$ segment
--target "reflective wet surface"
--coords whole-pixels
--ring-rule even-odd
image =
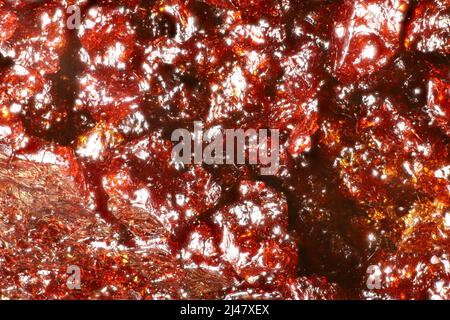
[[[449,46],[450,6],[447,0],[307,0],[250,1],[246,0],[163,1],[127,0],[114,1],[66,0],[40,1],[0,0],[0,298],[180,299],[193,298],[232,299],[449,299],[450,243]],[[194,121],[202,121],[208,130],[275,128],[280,130],[280,169],[275,176],[261,176],[258,165],[179,165],[172,161],[171,131],[181,128],[193,131]],[[66,283],[70,265],[81,269],[81,290],[71,290]],[[80,24],[76,29],[66,28],[74,5],[80,10]]]

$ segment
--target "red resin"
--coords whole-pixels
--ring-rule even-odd
[[[447,0],[229,1],[224,0],[152,1],[130,0],[0,1],[0,299],[308,299],[449,299],[450,161],[449,47],[448,35],[449,4]],[[172,160],[171,132],[179,127],[192,130],[194,121],[202,121],[205,129],[280,129],[280,170],[273,176],[260,176],[260,165],[177,165]],[[75,4],[81,8],[81,29],[66,29],[67,6]],[[70,265],[81,269],[81,289],[72,291],[66,284]],[[372,268],[378,267],[379,287],[367,286]]]

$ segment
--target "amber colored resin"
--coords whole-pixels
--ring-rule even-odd
[[[164,0],[74,0],[0,1],[0,299],[449,299],[450,293],[450,59],[449,55],[450,5],[449,0]],[[194,121],[202,121],[206,129],[270,128],[280,130],[280,170],[273,176],[261,176],[258,165],[181,165],[172,161],[171,133],[178,128],[193,130]],[[71,4],[80,8],[80,25],[73,30],[66,25]],[[78,290],[68,283],[74,266],[81,271]]]

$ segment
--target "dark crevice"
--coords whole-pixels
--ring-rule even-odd
[[[407,34],[408,25],[409,25],[413,17],[414,11],[416,7],[418,4],[418,0],[410,0],[410,2],[401,26],[399,38],[400,48],[399,52],[400,51],[405,50],[404,45]]]
[[[4,70],[11,68],[13,65],[14,67],[14,62],[12,58],[8,57],[6,57],[0,53],[0,72],[2,72]]]

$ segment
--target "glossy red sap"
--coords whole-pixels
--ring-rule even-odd
[[[404,299],[449,298],[450,161],[449,44],[449,2],[444,0],[230,1],[223,0],[153,1],[130,0],[114,1],[0,1],[0,298],[182,299],[191,298],[236,299],[286,299],[393,298]],[[193,129],[193,121],[203,121],[205,129],[270,128],[280,129],[280,169],[275,176],[260,176],[258,166],[246,165],[233,166],[179,165],[171,161],[171,132],[178,128]],[[81,268],[81,290],[71,290],[66,284],[69,265]],[[69,4],[80,6],[80,28],[66,28]],[[374,266],[381,286],[373,288],[366,283]]]

